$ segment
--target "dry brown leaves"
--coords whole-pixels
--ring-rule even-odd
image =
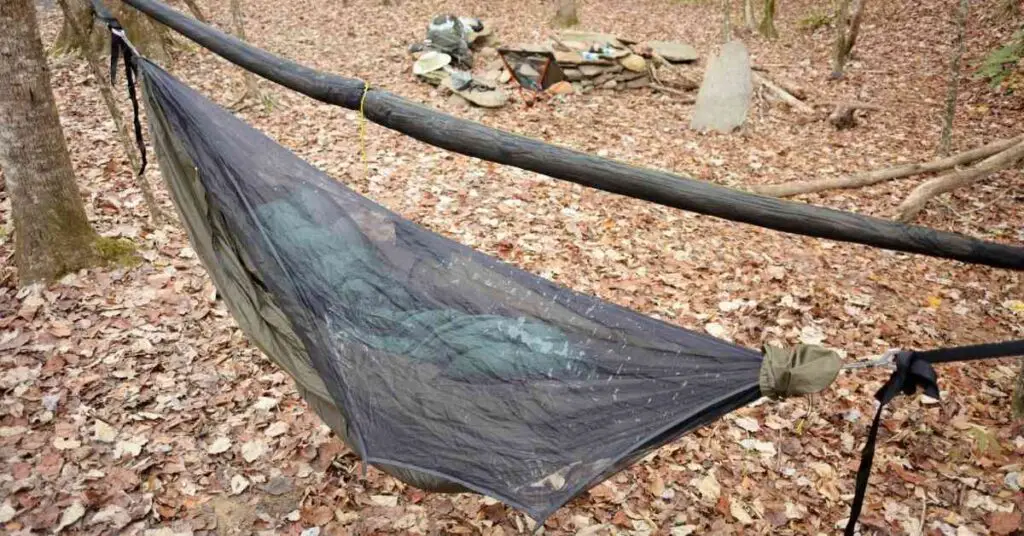
[[[78,58],[56,58],[51,65],[61,116],[91,218],[102,235],[131,238],[144,260],[138,267],[77,273],[48,288],[15,289],[13,268],[4,266],[0,302],[0,526],[9,534],[56,531],[87,534],[370,534],[393,533],[512,534],[534,528],[522,514],[486,497],[426,494],[370,468],[365,478],[358,461],[297,397],[289,378],[261,356],[236,328],[178,226],[149,224],[94,84]],[[1021,337],[1024,291],[1018,274],[772,233],[596,192],[436,150],[370,125],[365,168],[358,151],[358,116],[264,84],[278,102],[272,111],[249,110],[245,118],[311,162],[391,208],[438,232],[554,280],[675,323],[755,346],[768,342],[821,342],[860,358],[893,347],[926,347]],[[932,2],[870,5],[848,78],[837,83],[826,82],[831,36],[802,34],[794,22],[815,8],[808,2],[783,2],[778,23],[783,38],[774,44],[748,38],[756,62],[805,86],[813,100],[861,99],[898,111],[872,114],[856,128],[838,133],[825,123],[802,124],[781,106],[761,101],[744,133],[730,136],[698,135],[685,130],[690,108],[666,96],[635,92],[562,97],[531,109],[517,103],[497,112],[460,108],[451,112],[505,129],[633,163],[668,169],[728,185],[785,181],[929,158],[938,136],[951,11]],[[833,534],[846,517],[861,443],[884,372],[845,374],[834,389],[812,400],[756,404],[673,443],[594,488],[548,520],[543,530],[553,534]],[[914,397],[898,400],[887,413],[863,522],[866,532],[960,535],[1021,531],[1024,432],[1010,419],[1008,397],[1016,364],[1009,361],[942,367],[942,403]],[[507,43],[545,38],[551,2],[402,2],[387,8],[377,0],[353,0],[344,8],[328,3],[246,0],[250,40],[310,66],[354,77],[444,110],[447,100],[413,79],[403,47],[419,39],[431,15],[448,10],[488,19]],[[641,1],[582,5],[583,26],[637,37],[687,40],[706,55],[714,49],[719,29],[718,4]],[[1007,173],[931,207],[923,224],[1009,242],[1022,243],[1019,176]],[[993,97],[981,83],[967,82],[955,142],[963,148],[1014,132],[1022,120],[1019,100]],[[244,89],[239,71],[205,52],[187,48],[171,70],[221,103],[230,104]],[[807,199],[845,209],[883,215],[903,197],[906,182]],[[971,28],[968,53],[975,58],[1001,36],[997,27]],[[200,2],[218,25],[230,20],[225,5]],[[50,10],[43,15],[46,40],[53,41],[60,19]],[[9,232],[0,237],[0,255],[10,260]]]

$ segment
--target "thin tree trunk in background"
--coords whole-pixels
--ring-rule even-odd
[[[849,7],[849,0],[839,0],[837,12],[835,20],[836,28],[836,35],[833,56],[833,67],[832,78],[840,78],[843,74],[847,57],[846,52],[846,39],[847,23]]]
[[[208,20],[203,13],[195,1],[196,0],[183,0],[186,5],[190,11],[196,19],[204,23],[208,23]]]
[[[556,27],[571,27],[579,24],[576,0],[558,0],[558,4],[555,16],[553,22]]]
[[[762,36],[771,39],[778,38],[778,33],[774,24],[774,20],[776,8],[776,0],[765,0],[764,7],[763,16],[759,26],[759,30]]]
[[[0,165],[3,169],[10,197],[15,241],[15,259],[21,284],[49,280],[90,265],[97,259],[92,246],[96,236],[88,221],[77,185],[55,105],[42,43],[38,31],[33,0],[5,0],[0,3],[0,70]]]
[[[962,68],[962,61],[965,45],[965,29],[969,6],[969,0],[960,0],[959,10],[957,16],[957,30],[955,39],[946,99],[943,126],[938,150],[938,154],[945,155],[949,153],[951,142],[953,124],[955,116],[958,92]]]
[[[850,18],[850,25],[848,33],[846,37],[844,48],[844,56],[848,59],[856,43],[859,34],[862,18],[867,0],[855,0],[855,8]]]
[[[726,43],[730,41],[732,37],[731,20],[731,9],[730,0],[721,0],[722,4],[723,23],[722,36],[722,43]]]
[[[757,28],[757,23],[754,14],[753,9],[752,0],[743,0],[744,4],[744,21],[747,28],[751,31],[755,31]]]
[[[121,145],[127,156],[134,180],[141,190],[146,204],[151,216],[154,221],[163,221],[163,215],[156,201],[148,181],[138,174],[141,164],[133,142],[110,86],[106,81],[108,75],[101,66],[98,57],[89,46],[83,44],[81,48],[98,86],[102,97],[114,122]],[[75,40],[81,43],[86,42],[87,34],[72,14],[68,0],[58,0],[65,17],[65,21]]]
[[[240,0],[230,0],[230,8],[232,17],[234,33],[238,39],[245,41],[244,19]],[[254,74],[247,70],[243,70],[243,75],[245,87],[245,93],[239,100],[235,106],[246,100],[247,97],[258,101],[262,100],[255,76]]]

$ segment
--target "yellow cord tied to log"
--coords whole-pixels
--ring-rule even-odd
[[[364,87],[360,101],[359,112],[359,136],[361,156],[364,169],[365,176],[369,177],[368,161],[366,145],[366,127],[365,104],[367,95],[370,89],[370,85],[364,81]]]

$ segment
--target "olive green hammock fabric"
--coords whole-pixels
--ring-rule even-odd
[[[809,383],[797,379],[808,367],[806,359],[768,360],[772,370],[762,372],[762,353],[666,323],[556,285],[421,228],[348,189],[144,59],[136,57],[151,135],[165,180],[194,247],[239,326],[267,356],[293,376],[304,398],[360,457],[418,488],[447,491],[470,490],[493,496],[541,520],[574,497],[663,444],[760,397],[764,377],[781,379],[774,394],[806,392]]]

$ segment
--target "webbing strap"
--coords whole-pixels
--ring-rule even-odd
[[[856,479],[855,494],[848,523],[845,530],[845,536],[854,536],[857,522],[863,506],[873,461],[882,411],[889,402],[901,393],[909,395],[915,393],[920,386],[926,395],[939,400],[937,376],[932,364],[1011,357],[1024,355],[1024,339],[1012,341],[946,348],[918,352],[910,351],[900,352],[895,358],[896,370],[875,396],[879,404],[866,441]]]
[[[124,60],[126,84],[130,101],[133,109],[133,121],[135,140],[140,152],[140,168],[137,175],[143,175],[147,166],[147,156],[143,136],[136,88],[137,68],[135,64],[135,59],[138,55],[137,51],[128,40],[123,28],[117,19],[113,17],[100,0],[91,0],[90,4],[95,18],[106,25],[111,34],[110,71],[111,85],[115,84],[119,58],[123,56]]]

